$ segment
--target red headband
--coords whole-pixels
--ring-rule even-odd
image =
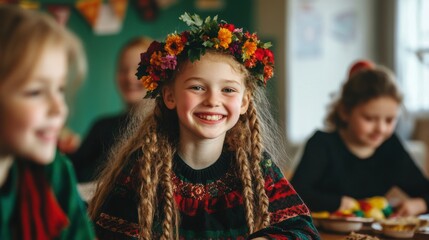
[[[350,77],[354,74],[360,71],[361,70],[369,69],[373,69],[375,68],[375,64],[372,62],[368,60],[360,60],[356,62],[351,66],[351,67],[349,71],[349,77]]]

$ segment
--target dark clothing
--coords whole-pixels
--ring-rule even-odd
[[[398,137],[394,134],[378,147],[371,157],[362,159],[354,155],[347,147],[341,138],[338,132],[327,133],[318,130],[308,141],[305,147],[302,157],[291,181],[291,182],[302,197],[304,201],[312,211],[334,211],[339,208],[342,196],[346,195],[357,199],[361,199],[376,196],[384,196],[393,186],[397,186],[412,197],[422,197],[429,207],[429,182],[413,161],[408,153],[404,148]]]
[[[99,169],[106,161],[109,153],[127,125],[129,120],[128,114],[124,113],[119,115],[103,118],[95,122],[79,148],[75,153],[68,155],[74,165],[78,181],[79,182],[88,182],[94,180],[97,174]]]
[[[175,201],[180,213],[180,224],[179,229],[180,239],[246,239],[248,228],[246,222],[241,183],[237,174],[237,170],[232,163],[234,155],[230,153],[223,153],[216,163],[202,170],[195,170],[189,167],[177,154],[174,159],[172,177]],[[317,231],[312,222],[309,210],[272,160],[266,155],[261,164],[265,181],[265,190],[269,199],[269,208],[271,225],[253,234],[252,237],[263,236],[273,239],[320,239]],[[125,240],[138,239],[138,216],[137,212],[138,194],[139,169],[135,163],[137,158],[136,154],[123,170],[113,189],[108,196],[100,212],[99,217],[95,219],[97,236],[101,239],[108,239]],[[160,234],[160,220],[155,216],[154,226],[155,240]]]

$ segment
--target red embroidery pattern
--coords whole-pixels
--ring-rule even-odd
[[[302,215],[306,215],[309,216],[310,214],[309,210],[305,204],[301,204],[299,205],[295,205],[288,208],[279,210],[270,214],[271,224],[273,224],[284,221],[291,218]]]
[[[172,180],[174,184],[173,188],[175,195],[179,195],[184,198],[190,198],[198,200],[204,200],[202,199],[212,198],[220,196],[225,195],[237,189],[241,189],[240,184],[236,176],[228,172],[220,179],[211,183],[205,184],[207,185],[201,184],[195,184],[184,181],[177,176],[173,173]]]

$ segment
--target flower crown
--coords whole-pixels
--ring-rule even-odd
[[[136,75],[147,90],[146,98],[155,98],[159,95],[162,84],[165,80],[170,78],[176,69],[178,56],[187,58],[192,62],[199,60],[202,55],[204,55],[207,49],[211,49],[231,54],[239,63],[243,64],[246,68],[257,80],[258,85],[265,86],[268,80],[273,77],[274,57],[272,51],[268,49],[272,44],[269,42],[264,43],[260,41],[255,33],[243,32],[243,29],[237,28],[223,20],[218,23],[217,16],[212,18],[208,17],[203,21],[197,14],[191,15],[185,13],[178,18],[183,21],[190,27],[190,31],[185,31],[180,34],[176,32],[168,35],[165,42],[161,42],[153,41],[146,52],[141,54],[141,60]]]

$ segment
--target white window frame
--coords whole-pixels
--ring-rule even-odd
[[[397,0],[397,12],[395,53],[396,57],[395,67],[398,81],[401,87],[405,97],[404,102],[407,111],[411,113],[429,113],[429,0]]]

